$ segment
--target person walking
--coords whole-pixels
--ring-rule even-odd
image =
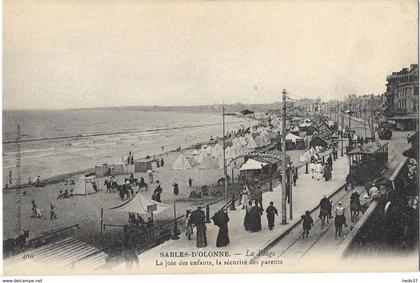
[[[327,163],[330,168],[331,172],[333,169],[333,160],[330,154],[327,159]]]
[[[153,172],[150,168],[148,171],[147,169],[149,179],[149,183],[153,183]]]
[[[186,211],[186,233],[185,233],[188,240],[191,240],[191,236],[193,235],[193,225],[190,218],[191,218],[191,210],[189,209],[187,210]]]
[[[216,243],[216,247],[222,247],[227,246],[230,242],[230,241],[228,233],[228,226],[227,224],[230,220],[227,213],[225,211],[221,210],[220,210],[212,217],[213,223],[219,227],[219,231],[217,237]]]
[[[344,224],[346,228],[348,226],[346,222],[345,213],[345,209],[343,206],[341,201],[339,201],[337,206],[335,210],[335,215],[336,215],[335,219],[335,223],[336,229],[335,236],[337,239],[337,236],[340,237],[342,233],[342,227]]]
[[[322,166],[321,161],[318,161],[316,165],[315,166],[315,171],[316,179],[319,180],[322,178],[323,172],[323,164]]]
[[[325,178],[325,181],[330,181],[331,179],[331,172],[330,168],[328,164],[325,164],[323,168],[323,170],[324,174],[323,174]]]
[[[278,217],[278,210],[273,206],[273,202],[272,200],[266,210],[267,218],[269,230],[272,230],[274,226],[274,222],[276,214]]]
[[[319,205],[320,209],[321,210],[319,211],[324,210],[328,212],[328,218],[332,218],[332,214],[331,216],[332,210],[332,205],[330,200],[328,199],[326,194],[324,194],[322,199],[321,200]]]
[[[294,167],[293,168],[293,183],[295,187],[298,179],[298,168]]]
[[[334,146],[332,150],[333,159],[334,161],[338,159],[338,157],[337,150]]]
[[[314,223],[314,222],[311,216],[309,211],[306,211],[304,216],[303,214],[301,217],[304,220],[302,221],[303,227],[303,240],[306,236],[306,239],[309,235],[309,232],[311,229]]]
[[[192,188],[192,180],[193,182],[192,178],[189,178],[188,180],[189,188]]]
[[[53,219],[57,219],[56,213],[55,213],[54,209],[55,209],[53,205],[51,203],[50,206],[50,219],[53,220]]]
[[[262,201],[263,199],[262,194],[263,194],[259,185],[258,185],[256,190],[255,193],[254,198],[257,205],[259,205],[262,210],[263,210],[263,206]]]
[[[244,220],[244,226],[246,231],[250,231],[251,227],[251,215],[252,205],[252,201],[249,201],[247,206],[245,215]]]
[[[34,200],[31,201],[32,207],[32,217],[35,218],[37,217],[37,206]]]
[[[260,231],[262,227],[261,222],[261,218],[263,211],[264,210],[260,207],[258,205],[257,201],[255,201],[254,205],[251,210],[250,213],[250,229],[253,233],[254,232]]]
[[[348,186],[350,185],[351,190],[355,189],[354,188],[354,184],[352,172],[350,172],[346,177],[345,191],[348,191]]]
[[[242,209],[246,209],[248,206],[248,205],[250,198],[250,194],[249,190],[247,186],[244,186],[243,190],[241,192],[241,201]]]
[[[176,197],[179,193],[179,188],[177,183],[174,183],[173,186],[173,192]]]
[[[312,160],[309,166],[309,169],[311,173],[312,179],[314,179],[315,173],[315,171],[316,165],[314,160]]]
[[[199,248],[206,247],[207,245],[207,240],[206,229],[207,231],[205,220],[205,213],[202,211],[201,206],[198,206],[197,210],[196,210],[192,212],[190,217],[192,224],[194,224],[196,228],[196,246]]]

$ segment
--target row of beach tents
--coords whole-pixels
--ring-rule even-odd
[[[182,170],[195,168],[207,170],[210,169],[223,169],[223,147],[218,142],[214,146],[208,145],[209,146],[204,146],[200,149],[194,149],[191,157],[185,157],[181,153],[172,165],[171,169],[176,170]],[[258,147],[264,146],[270,143],[270,139],[267,133],[259,133],[254,139],[254,136],[250,134],[240,137],[236,137],[226,142],[226,144],[231,144],[225,148],[225,158],[228,164],[233,159],[240,155],[253,151]],[[235,166],[233,163],[230,167]]]

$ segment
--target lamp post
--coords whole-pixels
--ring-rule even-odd
[[[223,125],[222,128],[223,134],[222,138],[223,156],[223,161],[224,179],[224,194],[227,202],[228,200],[228,196],[227,171],[226,163],[225,144],[225,116],[224,109],[224,105],[223,103],[222,110],[222,121]]]
[[[281,184],[282,188],[282,214],[281,212],[282,220],[282,224],[285,225],[287,224],[287,217],[286,212],[287,214],[286,203],[286,193],[287,187],[286,189],[287,184],[286,167],[286,117],[286,97],[287,93],[285,88],[282,92],[283,111],[282,116],[283,116],[282,121],[282,180]]]

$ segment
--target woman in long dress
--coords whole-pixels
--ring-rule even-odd
[[[244,219],[244,226],[246,231],[249,231],[251,226],[251,218],[252,202],[250,201],[249,200]]]
[[[222,211],[218,211],[212,218],[215,225],[219,226],[219,230],[216,243],[216,247],[222,247],[227,246],[230,242],[230,241],[228,233],[228,227],[227,223],[229,222],[229,218],[226,212]]]

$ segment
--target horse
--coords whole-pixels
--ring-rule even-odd
[[[7,239],[8,240],[3,241],[3,252],[5,257],[8,257],[12,255],[18,251],[22,250],[26,243],[26,240],[29,236],[29,230],[24,230],[24,233],[20,235],[16,238],[15,239],[11,238]]]
[[[144,182],[142,183],[143,182],[139,182],[135,185],[137,185],[140,191],[144,191],[148,192],[148,184]]]
[[[320,211],[319,217],[321,221],[322,225],[321,223],[321,228],[322,230],[325,226],[325,219],[327,223],[329,223],[328,219],[329,217],[329,213],[328,209],[324,208],[321,208]]]
[[[356,222],[355,221],[359,215],[359,212],[362,212],[362,208],[359,200],[358,199],[354,199],[350,201],[350,205],[351,219],[352,222]]]

